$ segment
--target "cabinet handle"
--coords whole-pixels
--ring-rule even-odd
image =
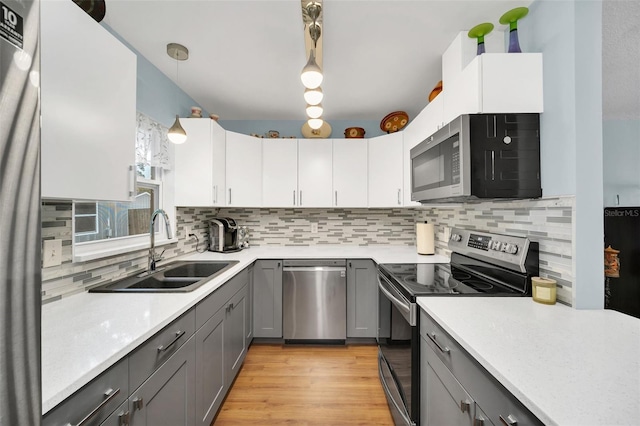
[[[232,203],[232,190],[233,189],[229,188],[229,205],[233,204]]]
[[[474,419],[474,426],[484,426],[485,422],[485,419],[481,417],[479,418]]]
[[[185,333],[185,331],[182,331],[178,330],[175,334],[174,338],[170,343],[165,346],[162,345],[157,348],[158,353],[159,352],[163,352],[167,350],[179,340]]]
[[[349,262],[349,268],[352,268],[352,262]]]
[[[121,413],[118,416],[118,426],[129,426],[130,418],[130,412],[128,411]]]
[[[398,189],[397,194],[397,201],[398,205],[401,205],[401,189]]]
[[[303,205],[302,190],[300,190],[299,193],[299,205],[301,206]]]
[[[450,349],[449,348],[445,346],[443,347],[436,339],[436,334],[432,332],[433,333],[427,333],[427,337],[436,345],[441,352],[445,353],[449,353],[450,351]]]
[[[502,424],[506,426],[517,426],[518,423],[516,418],[510,414],[506,417],[506,419],[502,416],[504,415],[500,415],[499,418]]]
[[[235,304],[231,303],[226,307],[226,312],[229,312],[233,310],[234,309],[234,305]]]
[[[130,175],[131,173],[129,192],[129,197],[133,197],[136,195],[137,177],[135,166],[136,165],[130,165],[129,167]]]
[[[77,426],[81,426],[87,424],[91,419],[120,393],[120,387],[114,391],[113,389],[109,389],[104,393],[105,399],[95,408],[78,423]]]
[[[462,413],[469,412],[470,412],[471,403],[469,401],[465,400],[461,400],[460,403],[460,408]]]
[[[143,398],[136,398],[132,401],[133,409],[138,410],[142,410],[143,406],[144,408],[144,403]]]
[[[336,189],[335,194],[335,205],[338,206],[338,192]]]
[[[295,207],[296,203],[296,190],[293,190],[293,204]]]
[[[213,189],[214,193],[213,200],[215,205],[216,203],[217,205],[217,185],[214,185]]]
[[[279,261],[277,264],[277,268],[280,268],[281,265]]]

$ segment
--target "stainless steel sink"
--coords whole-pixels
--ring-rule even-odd
[[[189,292],[194,290],[206,282],[227,270],[239,262],[237,261],[180,261],[171,263],[151,274],[144,273],[136,276],[126,278],[90,289],[89,292],[105,293],[118,292]]]

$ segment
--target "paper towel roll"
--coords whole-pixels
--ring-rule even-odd
[[[416,223],[416,241],[418,255],[419,254],[433,255],[435,253],[434,246],[434,225],[426,222],[422,223]]]

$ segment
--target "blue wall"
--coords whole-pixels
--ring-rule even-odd
[[[542,52],[544,65],[544,112],[541,117],[541,176],[544,195],[575,195],[574,234],[574,295],[573,306],[580,309],[598,309],[604,306],[603,266],[602,255],[604,233],[603,227],[602,110],[602,3],[598,1],[570,1],[538,0],[530,5],[530,14],[518,26],[523,51]]]
[[[271,120],[219,120],[220,125],[227,130],[233,131],[238,133],[263,135],[270,130],[277,130],[281,137],[293,136],[297,138],[303,138],[301,129],[305,121],[299,120],[281,120],[277,121]],[[332,128],[331,138],[344,138],[344,129],[351,127],[362,127],[365,131],[365,137],[368,138],[378,136],[384,134],[380,128],[380,122],[372,120],[336,120],[328,122]]]
[[[189,117],[191,113],[191,106],[201,106],[184,92],[169,78],[164,74],[118,34],[106,24],[102,23],[103,26],[137,55],[137,110],[168,127],[172,126],[176,113],[181,117]],[[208,117],[208,112],[203,109],[203,116]]]
[[[603,122],[603,157],[604,179],[604,205],[608,207],[616,206],[619,197],[619,206],[640,206],[640,120],[608,120]]]

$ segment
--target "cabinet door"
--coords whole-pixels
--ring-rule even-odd
[[[248,308],[247,291],[247,285],[230,300],[226,308],[225,329],[225,356],[225,369],[228,379],[228,386],[232,383],[239,370],[246,355],[247,345],[246,334],[246,312]]]
[[[197,425],[209,426],[213,420],[224,398],[228,384],[228,380],[226,376],[224,359],[225,347],[224,330],[226,311],[226,306],[217,311],[195,334],[196,355],[195,408]]]
[[[263,183],[262,189],[263,203],[263,207],[289,207],[296,206],[298,198],[297,191],[298,167],[297,169],[298,157],[298,143],[296,139],[262,139]]]
[[[258,207],[262,205],[262,143],[260,138],[228,131],[226,135],[226,188],[227,206]]]
[[[271,260],[258,260],[254,267],[254,291],[253,298],[254,304],[253,331],[256,338],[266,337],[271,338],[282,338],[282,262]]]
[[[368,207],[368,190],[367,167],[368,163],[367,148],[367,139],[338,139],[333,141],[333,206],[338,207]]]
[[[372,260],[349,260],[347,271],[347,337],[375,338],[377,334],[378,318],[377,314],[378,300],[378,286],[375,265]]]
[[[183,346],[144,383],[129,397],[130,416],[130,426],[137,426],[141,425],[152,426],[195,425],[195,339],[193,335]]]
[[[130,414],[127,400],[110,415],[104,422],[100,423],[100,426],[128,426],[129,424]]]
[[[248,276],[247,299],[246,319],[247,335],[247,339],[246,345],[248,349],[253,339],[253,281],[253,266],[248,267]]]
[[[374,138],[368,140],[368,207],[397,207],[402,206],[403,168],[402,156],[403,152],[403,132],[397,132],[390,134],[381,136]]]
[[[422,416],[426,419],[425,425],[430,426],[450,425],[455,426],[473,426],[475,404],[474,401],[438,357],[421,336],[421,356],[426,356],[426,371],[421,372],[425,375],[426,384],[424,402],[420,408],[424,408]]]
[[[42,198],[51,198],[130,201],[134,175],[136,128],[136,55],[81,9],[71,2],[43,1],[41,5],[41,114],[42,123],[41,144]]]
[[[333,145],[331,140],[305,139],[300,139],[298,145],[298,205],[302,207],[329,207],[333,206],[332,157]]]
[[[182,118],[181,123],[187,133],[187,141],[183,144],[175,145],[175,203],[179,206],[205,206],[224,205],[225,134],[219,125],[209,118]]]

